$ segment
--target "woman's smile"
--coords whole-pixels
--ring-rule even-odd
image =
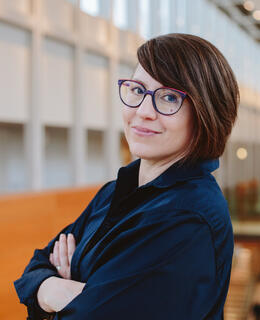
[[[136,134],[140,136],[153,136],[160,133],[161,132],[154,131],[147,128],[142,127],[138,126],[135,126],[131,127],[132,131]]]

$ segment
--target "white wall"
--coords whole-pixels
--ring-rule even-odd
[[[0,99],[0,120],[11,122],[13,121],[22,123],[28,120],[28,110],[30,102],[30,71],[31,49],[31,37],[29,32],[9,25],[0,21],[0,68],[1,72],[0,79],[0,86],[1,90]]]
[[[42,96],[41,103],[42,121],[44,124],[63,125],[71,126],[73,119],[74,91],[74,51],[72,46],[66,44],[46,37],[43,42],[42,55],[41,72],[40,70],[42,81]]]
[[[108,59],[104,57],[91,52],[86,52],[84,55],[84,93],[83,97],[84,109],[84,117],[85,125],[90,128],[96,128],[105,129],[107,126],[108,98],[108,89],[109,91],[108,83],[109,79],[108,70]]]

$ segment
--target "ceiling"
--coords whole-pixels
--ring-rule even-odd
[[[210,2],[214,3],[217,7],[227,15],[234,21],[254,39],[260,43],[260,0],[252,0],[248,1],[240,0],[210,0]],[[255,14],[259,16],[257,21],[254,17]]]

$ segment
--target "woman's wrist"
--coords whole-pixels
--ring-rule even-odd
[[[41,308],[45,311],[49,313],[56,312],[49,306],[48,301],[48,296],[50,292],[50,286],[54,286],[57,281],[56,279],[60,279],[60,278],[53,276],[44,280],[41,284],[38,290],[37,295],[37,300],[40,307]]]
[[[81,293],[85,285],[85,283],[80,282],[72,280],[60,278],[58,277],[52,276],[43,281],[38,290],[37,294],[37,298],[39,306],[46,312],[50,313],[59,311],[72,301],[75,297]]]

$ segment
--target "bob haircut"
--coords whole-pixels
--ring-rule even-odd
[[[240,98],[237,81],[231,68],[224,56],[215,46],[206,40],[194,35],[178,33],[171,33],[153,38],[147,41],[138,48],[137,53],[137,57],[139,62],[146,71],[156,80],[165,86],[172,87],[187,92],[187,97],[190,101],[193,108],[194,130],[189,144],[185,152],[180,159],[180,163],[188,162],[191,163],[199,160],[214,159],[219,157],[223,154],[226,143],[236,119],[238,106]]]

